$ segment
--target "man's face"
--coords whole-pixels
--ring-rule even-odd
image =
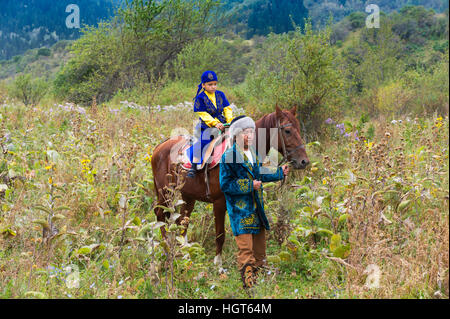
[[[253,144],[255,136],[255,130],[251,128],[246,128],[248,129],[243,130],[242,135],[243,137],[244,147],[248,148],[247,147]]]
[[[215,92],[217,89],[217,81],[210,81],[212,82],[203,83],[202,86],[208,93],[215,93]]]

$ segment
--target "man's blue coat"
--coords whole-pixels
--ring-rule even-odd
[[[283,172],[281,167],[271,170],[266,167],[262,167],[254,149],[250,148],[254,161],[253,165],[247,158],[238,145],[234,143],[233,147],[226,151],[222,156],[220,164],[220,186],[225,195],[227,208],[233,233],[236,236],[243,234],[259,234],[261,225],[268,230],[270,229],[268,221],[264,211],[263,192],[263,186],[257,190],[253,190],[253,180],[258,180],[264,182],[277,181],[283,179]]]

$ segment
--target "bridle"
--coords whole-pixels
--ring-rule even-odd
[[[301,144],[294,148],[290,150],[286,149],[285,141],[285,137],[282,128],[292,126],[292,123],[288,123],[280,126],[280,122],[278,118],[277,119],[277,125],[278,133],[281,134],[281,138],[282,154],[283,157],[278,166],[280,166],[285,162],[291,163],[289,162],[292,162],[288,160],[288,157],[292,154],[299,149],[305,149],[305,144]]]
[[[278,165],[279,168],[285,161],[289,163],[292,162],[288,160],[288,157],[293,153],[299,149],[305,149],[305,144],[301,144],[294,148],[290,150],[286,149],[285,141],[285,137],[283,133],[282,128],[292,126],[292,123],[288,123],[283,125],[280,125],[280,121],[278,117],[277,120],[277,124],[278,134],[281,134],[281,139],[280,137],[282,149],[282,154],[283,158]],[[283,179],[278,189],[282,189],[281,188],[284,184],[287,176],[283,176]]]

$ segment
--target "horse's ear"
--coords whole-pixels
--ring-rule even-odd
[[[296,114],[297,106],[295,105],[289,110],[292,115],[296,116]]]
[[[281,118],[282,116],[282,111],[279,107],[277,103],[275,107],[276,111],[276,114],[277,118]]]

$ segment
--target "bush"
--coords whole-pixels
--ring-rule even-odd
[[[320,131],[325,119],[334,112],[333,107],[341,105],[342,99],[343,77],[335,50],[330,44],[330,28],[314,32],[309,21],[305,26],[304,35],[299,28],[290,34],[275,35],[271,34],[251,66],[247,80],[251,94],[258,101],[262,111],[272,111],[276,103],[285,108],[297,105],[297,111],[303,132],[302,136],[306,138],[316,136]]]
[[[48,48],[42,47],[44,48],[40,48],[37,53],[37,56],[50,56],[51,54],[51,50]]]
[[[48,89],[48,85],[46,81],[40,78],[32,79],[31,74],[27,74],[23,75],[20,75],[16,77],[12,84],[9,91],[10,91],[11,96],[17,98],[27,106],[35,106],[42,98],[46,93]]]

